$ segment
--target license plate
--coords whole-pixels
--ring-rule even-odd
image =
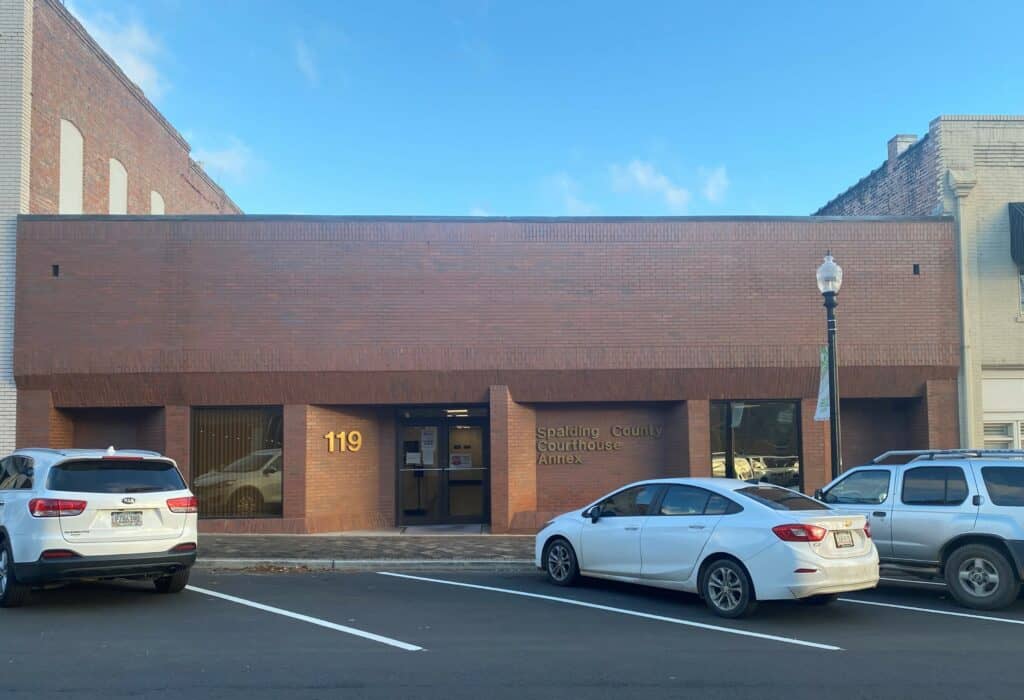
[[[143,523],[143,513],[140,511],[116,511],[111,513],[111,519],[112,527],[141,527]]]
[[[848,531],[837,531],[833,533],[836,547],[841,548],[853,547],[855,543],[854,542],[853,533]]]

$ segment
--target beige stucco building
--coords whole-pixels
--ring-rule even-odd
[[[1013,204],[1024,202],[1024,116],[974,116],[946,115],[932,120],[927,134],[919,139],[912,135],[898,135],[889,141],[888,157],[881,166],[817,211],[816,215],[907,215],[952,214],[957,221],[963,359],[960,377],[960,415],[962,444],[973,446],[1024,448],[1024,212]],[[928,275],[927,264],[920,272]]]

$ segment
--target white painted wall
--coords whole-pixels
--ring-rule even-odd
[[[69,121],[62,119],[60,123],[59,190],[58,214],[83,214],[83,205],[84,162],[83,157],[84,146],[83,138],[79,130]]]
[[[113,214],[123,215],[127,214],[128,191],[128,174],[123,164],[116,159],[112,158],[109,161],[109,180],[108,213]]]
[[[14,449],[16,418],[16,394],[12,363],[14,315],[17,214],[29,212],[29,167],[31,124],[32,40],[32,0],[0,0],[0,455]]]

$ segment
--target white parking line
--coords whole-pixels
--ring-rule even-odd
[[[926,608],[888,603],[847,598],[839,598],[838,600],[844,602],[873,606],[890,608],[941,615],[1012,624],[1024,625],[1024,620],[997,617]]]
[[[186,589],[238,604],[311,624],[377,642],[408,651],[421,651],[422,647],[361,630],[305,615],[206,589],[190,585]]]
[[[560,603],[675,624],[709,630],[831,651],[842,651],[841,647],[813,642],[697,622],[586,602],[573,599],[526,592],[522,591],[412,575],[389,572],[376,572],[381,575],[412,580],[494,592]]]

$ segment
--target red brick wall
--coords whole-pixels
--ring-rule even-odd
[[[829,422],[815,422],[814,418],[817,402],[817,398],[805,398],[800,403],[802,454],[803,492],[813,494],[815,490],[823,486],[831,480],[831,468],[829,430]]]
[[[693,477],[710,477],[712,464],[710,433],[711,429],[710,410],[710,402],[706,400],[690,400],[686,402],[688,462],[688,470],[686,474]]]
[[[37,213],[58,212],[60,118],[74,123],[84,139],[84,213],[104,214],[108,212],[109,158],[117,158],[128,171],[128,214],[150,214],[150,190],[160,191],[165,201],[166,213],[236,213],[240,211],[218,186],[190,161],[188,144],[86,34],[79,23],[55,0],[36,0],[34,13],[30,212]]]
[[[100,408],[102,409],[73,409],[64,412],[73,424],[73,447],[79,448],[102,449],[112,446],[118,449],[142,449],[163,452],[165,447],[163,433],[163,410],[155,408],[123,409]]]
[[[509,386],[517,402],[622,400],[736,397],[746,388],[763,398],[814,395],[824,321],[812,273],[829,246],[847,270],[839,312],[844,335],[841,380],[845,396],[910,396],[924,378],[953,377],[960,358],[952,223],[945,220],[887,222],[790,220],[734,221],[535,222],[395,221],[246,218],[147,221],[62,219],[21,219],[17,278],[15,374],[23,388],[53,388],[58,406],[70,400],[158,405],[173,401],[223,403],[331,403],[340,394],[360,403],[485,402],[496,369],[510,374]],[[442,309],[458,328],[423,310]],[[413,372],[433,372],[427,383],[414,382]],[[61,278],[49,275],[54,263],[61,264]],[[742,266],[743,278],[738,287],[732,272]]]
[[[613,404],[605,406],[535,405],[537,430],[556,428],[564,426],[581,426],[598,429],[599,435],[594,440],[601,442],[609,441],[621,443],[621,449],[609,451],[579,451],[571,453],[580,457],[583,464],[536,464],[537,480],[537,508],[542,512],[557,512],[581,506],[626,483],[644,479],[678,475],[670,466],[669,448],[673,444],[678,444],[678,433],[684,428],[672,419],[679,416],[672,405]],[[613,437],[611,429],[615,426],[658,426],[663,430],[659,438],[635,437]],[[573,438],[552,437],[547,439],[562,442]],[[544,453],[538,451],[535,456],[537,461]]]
[[[357,529],[375,529],[394,527],[395,458],[395,437],[392,419],[388,420],[380,408],[309,406],[306,432],[305,499],[307,531],[320,532]],[[359,431],[362,436],[362,447],[358,452],[342,451],[329,452],[325,433]]]
[[[493,386],[490,390],[489,408],[490,412],[491,499],[491,532],[504,532],[509,531],[532,532],[537,530],[537,472],[535,454],[536,413],[533,407],[521,405],[512,400],[507,386]]]
[[[911,424],[922,399],[852,399],[841,401],[842,448],[844,469],[869,464],[872,459],[886,450],[927,448],[927,444],[918,444]]]

